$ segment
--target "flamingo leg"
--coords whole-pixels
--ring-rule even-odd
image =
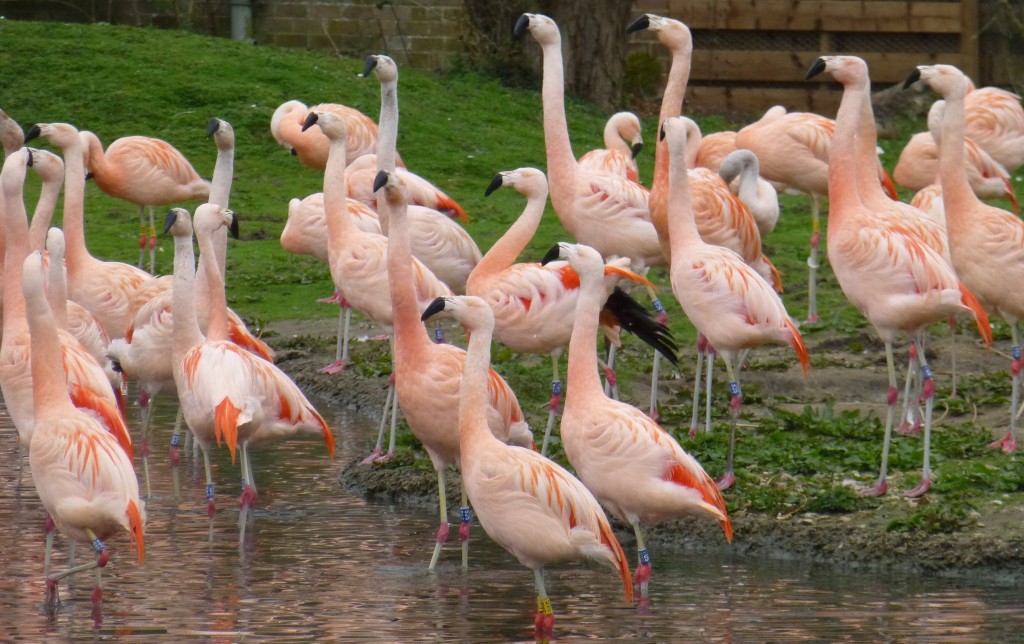
[[[918,486],[903,495],[910,498],[918,498],[927,492],[931,485],[930,470],[930,451],[931,429],[935,386],[931,369],[927,361],[922,340],[918,338],[913,341],[918,347],[919,359],[921,367],[922,385],[923,393],[925,400],[922,481]]]
[[[338,328],[337,333],[336,356],[335,361],[319,370],[323,373],[333,374],[343,370],[350,364],[349,351],[349,335],[351,312],[351,306],[341,297],[339,304]]]
[[[816,323],[819,319],[817,311],[816,292],[816,276],[819,265],[819,250],[821,234],[820,229],[820,196],[811,193],[812,233],[810,239],[810,254],[807,261],[809,268],[808,292],[809,296],[808,323]]]
[[[51,516],[47,512],[45,523],[46,534],[44,556],[44,578],[49,577],[51,565],[52,553],[52,547],[56,530],[56,526]]]
[[[909,359],[904,391],[903,407],[901,413],[901,422],[896,432],[902,435],[915,434],[921,430],[921,423],[916,406],[916,402],[917,384],[916,378],[919,364],[918,351],[916,344],[911,343],[909,350]]]
[[[152,399],[147,392],[142,392],[139,397],[141,424],[140,454],[142,459],[147,498],[151,497],[151,490],[148,458],[149,454],[148,438],[150,425]]]
[[[254,506],[256,501],[257,495],[251,468],[251,462],[248,454],[247,443],[243,442],[240,447],[241,447],[242,490],[240,500],[240,507],[245,508]]]
[[[708,343],[706,354],[705,366],[706,372],[705,393],[706,397],[705,406],[705,422],[704,433],[710,433],[712,424],[711,422],[712,410],[712,391],[713,375],[716,352],[712,346]]]
[[[999,448],[1008,453],[1015,452],[1017,447],[1016,436],[1017,419],[1020,414],[1018,407],[1020,400],[1021,369],[1022,365],[1021,358],[1022,354],[1019,339],[1019,323],[1015,321],[1011,324],[1012,340],[1011,354],[1013,359],[1011,365],[1011,375],[1012,389],[1010,411],[1011,409],[1010,427],[1008,433],[1001,439],[990,444],[990,447]]]
[[[435,548],[428,568],[429,572],[435,570],[443,545],[447,538],[449,530],[449,526],[447,518],[447,505],[445,479],[444,468],[437,469],[438,483],[438,492],[440,516],[440,522],[436,537]]]
[[[955,317],[951,317],[949,321],[949,325],[951,333],[950,347],[951,361],[951,368],[952,372],[950,397],[957,397],[957,344],[956,340],[958,327],[957,321]]]
[[[208,517],[212,518],[215,512],[214,491],[214,486],[210,462],[209,449],[207,445],[200,445],[203,456],[206,481],[206,493],[208,504]]]
[[[394,388],[389,384],[385,400],[384,408],[379,426],[378,435],[375,447],[372,453],[362,461],[362,464],[369,464],[379,457],[383,454],[383,440],[385,429],[387,425],[388,415],[394,392]]]
[[[537,611],[535,619],[535,636],[538,641],[545,641],[549,639],[553,636],[553,629],[555,620],[551,603],[546,591],[543,578],[543,567],[534,568],[535,584],[537,592]]]
[[[472,517],[472,510],[469,505],[467,493],[463,482],[462,486],[460,516],[461,521],[459,533],[462,551],[462,567],[464,571],[468,570],[469,544],[470,533]]]
[[[172,466],[177,467],[180,461],[181,431],[181,426],[183,414],[179,405],[175,418],[175,422],[173,427],[169,452],[169,459]],[[188,439],[192,434],[186,431],[185,441],[186,439],[186,450],[188,447]]]
[[[102,599],[102,591],[100,582],[99,569],[105,567],[109,558],[109,552],[104,544],[91,529],[86,528],[86,533],[97,556],[95,560],[76,566],[72,566],[59,573],[51,574],[46,577],[47,591],[47,600],[50,604],[57,599],[57,586],[59,581],[77,573],[97,568],[96,583],[92,595],[92,601],[95,607]]]
[[[730,427],[726,466],[723,477],[715,482],[720,490],[726,490],[735,483],[734,466],[735,428],[740,407],[742,403],[742,395],[739,382],[735,375],[735,370],[729,353],[723,355],[729,379],[729,386],[731,394],[730,407]]]
[[[446,343],[444,330],[442,325],[440,321],[437,321],[435,325],[434,335],[434,339],[436,344],[442,344]]]
[[[137,266],[140,270],[143,266],[144,257],[147,244],[147,229],[145,223],[145,206],[139,206],[140,231],[139,242],[139,256]]]
[[[887,395],[887,402],[888,406],[885,430],[884,434],[879,479],[874,487],[861,492],[860,496],[881,496],[887,492],[887,471],[892,429],[894,422],[895,408],[898,397],[897,379],[891,341],[885,341],[885,348],[889,385]]]
[[[613,343],[609,343],[607,356],[607,360],[603,366],[604,373],[606,378],[604,388],[605,395],[615,400],[619,400],[619,393],[617,383],[617,378],[614,369],[614,364],[617,351],[617,346]]]
[[[149,228],[148,226],[149,237],[148,242],[150,258],[150,274],[155,274],[155,251],[157,243],[157,233],[155,223],[155,210],[153,206],[149,206]]]
[[[649,417],[653,420],[657,420],[659,416],[657,404],[658,384],[660,365],[660,353],[655,350],[652,365],[651,394],[650,402]]]
[[[646,548],[641,529],[637,521],[632,524],[637,542],[638,556],[638,565],[634,577],[634,582],[638,588],[641,601],[646,600],[648,596],[648,585],[652,570],[650,560],[649,552]]]
[[[562,384],[560,380],[558,365],[558,361],[560,353],[553,353],[551,356],[552,370],[552,394],[549,404],[549,415],[541,447],[541,454],[546,455],[550,437],[560,405],[562,393]]]
[[[694,390],[693,397],[689,437],[692,438],[696,436],[698,421],[700,403],[701,383],[704,360],[707,349],[707,341],[705,337],[698,332],[697,345],[697,362],[695,370]]]
[[[397,394],[393,394],[390,418],[389,440],[387,452],[374,459],[374,462],[383,463],[387,462],[394,456],[396,448],[397,418],[399,407],[397,399]],[[395,388],[395,380],[394,371],[389,378],[389,387],[393,392]],[[385,409],[385,417],[388,415]]]

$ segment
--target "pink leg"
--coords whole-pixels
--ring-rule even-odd
[[[731,397],[730,404],[731,417],[730,422],[730,432],[725,472],[722,478],[715,482],[717,486],[720,490],[725,490],[731,487],[735,482],[734,465],[735,427],[740,407],[742,403],[742,395],[738,381],[733,380],[730,384]],[[728,368],[730,364],[728,357],[726,363]]]
[[[922,480],[918,486],[903,495],[909,498],[917,498],[925,494],[931,488],[930,467],[930,452],[931,430],[935,386],[931,369],[926,360],[923,347],[919,347],[922,381],[922,392],[925,398],[924,434]],[[915,340],[915,344],[919,342]]]
[[[1016,431],[1017,410],[1020,398],[1020,388],[1022,364],[1022,357],[1021,348],[1018,342],[1017,324],[1012,326],[1014,344],[1011,348],[1012,361],[1011,366],[1012,389],[1010,409],[1010,427],[1006,435],[1002,438],[989,444],[989,447],[1002,449],[1004,452],[1011,453],[1017,450]]]

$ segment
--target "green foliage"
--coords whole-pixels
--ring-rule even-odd
[[[888,526],[888,530],[894,532],[950,533],[964,530],[976,522],[974,511],[970,506],[961,504],[921,504],[909,517],[893,520]]]

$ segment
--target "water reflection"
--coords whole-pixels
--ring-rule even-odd
[[[96,627],[91,616],[91,576],[61,585],[62,608],[51,617],[43,612],[43,511],[30,484],[27,468],[21,485],[17,484],[18,452],[9,420],[0,408],[0,472],[0,522],[7,527],[5,548],[0,549],[0,640],[38,641],[46,638],[226,642],[244,640],[445,641],[488,642],[532,639],[534,602],[531,574],[474,526],[469,573],[461,572],[457,538],[451,539],[434,576],[426,572],[437,522],[432,510],[367,502],[342,490],[337,480],[345,463],[365,452],[376,430],[375,424],[318,403],[338,437],[338,460],[330,462],[318,441],[289,442],[253,451],[260,492],[258,505],[240,540],[238,468],[223,449],[215,453],[218,510],[212,521],[207,518],[202,463],[183,453],[180,468],[171,468],[165,452],[173,419],[172,404],[160,405],[154,424],[145,565],[136,566],[124,539],[113,540],[111,561],[104,573],[103,621]],[[617,576],[607,568],[571,563],[548,570],[547,584],[556,610],[558,639],[621,639],[645,641],[1006,641],[1018,639],[1024,620],[1015,589],[888,574],[838,574],[835,569],[793,562],[766,562],[733,557],[727,549],[693,556],[659,546],[651,588],[652,609],[640,611],[623,603]],[[67,542],[58,537],[54,557],[55,570],[68,564]]]

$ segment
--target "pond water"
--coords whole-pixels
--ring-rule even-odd
[[[17,444],[7,413],[0,408],[0,520],[8,543],[0,552],[0,641],[97,640],[200,642],[269,641],[427,641],[494,642],[533,640],[533,575],[474,526],[468,573],[461,570],[456,524],[435,575],[426,571],[437,523],[434,511],[366,501],[343,490],[337,481],[344,464],[369,450],[376,424],[321,403],[317,406],[333,426],[339,446],[336,461],[329,461],[322,444],[301,439],[254,451],[254,469],[260,496],[254,519],[240,542],[237,469],[221,449],[214,462],[218,509],[212,521],[207,517],[201,461],[184,454],[180,466],[172,469],[165,454],[174,413],[170,399],[160,398],[152,444],[145,563],[138,566],[127,549],[127,538],[112,540],[110,563],[105,570],[101,616],[93,615],[90,597],[93,581],[89,573],[60,583],[61,607],[53,613],[43,610],[43,513],[26,469],[19,486]],[[845,572],[820,565],[744,559],[726,550],[699,556],[652,546],[651,608],[639,609],[624,604],[619,578],[608,568],[574,562],[549,568],[546,583],[557,615],[555,637],[561,640],[619,639],[658,642],[877,641],[1018,641],[1024,626],[1020,589],[925,577]],[[56,571],[68,564],[67,541],[57,537],[54,559]],[[94,555],[78,546],[79,564]],[[623,544],[632,562],[636,557],[631,540]]]

